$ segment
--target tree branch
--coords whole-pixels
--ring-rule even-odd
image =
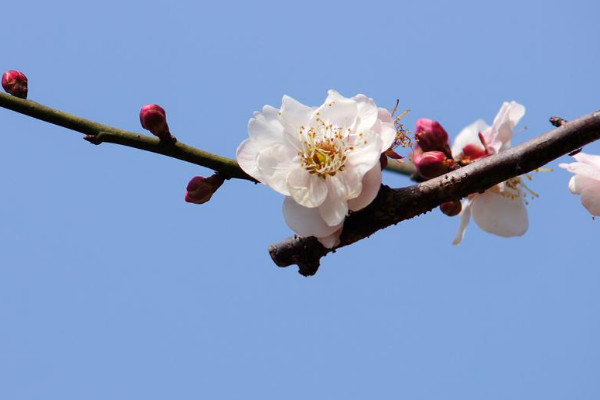
[[[214,170],[219,172],[228,179],[232,178],[243,179],[255,182],[257,181],[245,173],[235,160],[204,151],[180,142],[170,143],[161,142],[158,138],[124,130],[99,123],[48,107],[33,101],[23,99],[4,93],[0,93],[0,107],[4,108],[47,122],[85,134],[85,139],[94,144],[111,143],[134,148],[164,155]],[[411,164],[399,164],[395,162],[390,162],[390,170],[409,176],[414,174],[414,169]]]
[[[600,110],[571,122],[555,119],[559,127],[527,142],[444,175],[406,188],[392,189],[383,185],[374,201],[363,210],[353,213],[346,218],[341,236],[341,244],[334,249],[326,249],[314,237],[304,238],[295,236],[270,246],[269,251],[274,262],[281,267],[298,264],[300,273],[306,276],[313,275],[319,267],[320,258],[333,251],[367,237],[379,230],[429,211],[445,202],[462,198],[470,194],[480,192],[506,180],[534,170],[561,156],[578,149],[600,138]]]

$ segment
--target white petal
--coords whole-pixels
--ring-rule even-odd
[[[494,120],[491,131],[490,143],[489,144],[495,151],[497,153],[509,147],[510,147],[513,131],[516,126],[525,113],[525,107],[517,102],[513,101],[509,103],[504,102]]]
[[[302,125],[307,123],[310,119],[313,112],[312,108],[301,103],[291,97],[286,95],[282,97],[281,115],[281,119],[289,123],[296,128],[298,128]]]
[[[581,162],[568,163],[570,164],[562,163],[558,166],[565,169],[570,172],[596,180],[600,180],[600,170],[589,164]]]
[[[580,194],[585,187],[589,186],[600,185],[600,182],[594,179],[590,178],[580,175],[574,175],[569,182],[569,190],[574,194]]]
[[[277,109],[266,105],[263,109],[266,114],[255,113],[255,118],[250,119],[248,125],[248,130],[250,138],[259,142],[261,146],[266,147],[276,143],[281,143],[283,140],[283,126],[276,116],[277,116]]]
[[[292,170],[287,177],[287,186],[290,194],[297,203],[309,208],[313,208],[321,205],[326,198],[328,189],[324,179],[310,173],[301,167],[299,166]]]
[[[257,146],[256,141],[249,139],[245,139],[238,147],[236,153],[236,158],[238,163],[242,169],[249,175],[258,180],[262,182],[262,177],[258,169],[258,161],[257,163],[258,154],[261,148]]]
[[[600,182],[596,181],[593,181],[593,184],[589,184],[583,187],[581,191],[581,201],[583,205],[592,215],[596,216],[600,216]]]
[[[338,229],[332,234],[328,236],[322,237],[317,237],[318,241],[325,247],[328,248],[332,248],[340,244],[340,236],[343,229],[343,225],[340,225],[340,228]]]
[[[288,226],[298,234],[304,237],[314,236],[319,237],[326,237],[332,234],[342,226],[331,226],[327,225],[320,215],[318,209],[314,208],[307,208],[302,206],[295,202],[290,196],[285,198],[283,205],[284,218]]]
[[[464,128],[457,136],[454,141],[451,149],[453,157],[457,157],[460,153],[461,154],[464,147],[469,144],[475,144],[481,146],[481,142],[478,136],[479,133],[482,132],[488,128],[488,125],[481,118],[472,124]]]
[[[313,118],[320,118],[327,124],[331,124],[343,130],[345,129],[354,127],[358,116],[358,112],[357,103],[353,100],[341,97],[333,101],[329,101],[320,106],[316,111]],[[316,126],[318,123],[312,123]]]
[[[367,135],[367,136],[362,143],[356,143],[353,150],[350,151],[347,155],[346,168],[354,170],[361,176],[363,176],[376,165],[379,161],[381,153],[381,144],[374,135]]]
[[[379,112],[377,107],[372,99],[365,96],[361,94],[358,95],[351,98],[356,102],[357,106],[358,118],[357,123],[355,129],[358,131],[368,130],[372,128],[377,121]]]
[[[362,190],[359,196],[348,201],[348,208],[353,211],[357,211],[369,205],[375,198],[381,186],[382,177],[380,164],[378,163],[363,177],[362,184]]]
[[[325,201],[318,208],[320,214],[324,221],[330,226],[334,226],[342,224],[348,212],[348,208],[346,196],[346,187],[337,176],[327,178],[326,182],[328,186],[328,195]]]
[[[378,120],[374,128],[378,132],[381,142],[380,153],[382,153],[391,147],[396,137],[397,132],[394,124],[393,119],[389,111],[383,108],[378,108]]]
[[[287,175],[298,165],[297,154],[290,149],[290,147],[281,144],[277,144],[260,151],[257,158],[257,167],[261,177],[261,181],[282,194],[286,195],[290,195],[287,185]]]
[[[494,234],[505,237],[521,236],[528,230],[528,220],[527,211],[525,205],[520,197],[512,198],[489,190],[481,194],[476,195],[472,202],[472,212],[473,218],[479,227],[485,231]]]
[[[600,155],[592,155],[583,153],[579,153],[573,156],[577,161],[591,166],[597,169],[600,176]]]
[[[471,217],[471,199],[465,199],[462,203],[462,209],[460,215],[460,222],[459,229],[452,243],[456,245],[460,244],[464,238],[465,232]]]

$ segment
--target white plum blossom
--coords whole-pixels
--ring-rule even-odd
[[[452,244],[458,244],[462,241],[471,216],[480,228],[487,232],[505,237],[521,236],[528,230],[528,217],[524,199],[526,187],[522,181],[522,177],[516,177],[496,185],[482,193],[471,194],[463,201],[461,214],[459,230]],[[456,138],[452,147],[452,156],[464,164],[479,159],[496,154],[510,147],[514,129],[525,112],[525,107],[517,102],[503,102],[503,104],[490,127],[481,119],[463,129]]]
[[[344,220],[350,211],[357,211],[371,203],[378,193],[381,183],[380,155],[394,143],[396,132],[391,114],[385,109],[377,107],[372,99],[360,94],[351,98],[346,98],[331,89],[325,103],[318,107],[308,107],[288,96],[284,96],[280,110],[267,105],[261,113],[257,112],[248,124],[249,138],[242,142],[237,150],[237,160],[241,168],[251,176],[286,196],[283,208],[286,223],[301,236],[316,236],[324,246],[331,248],[338,244]]]
[[[573,156],[577,162],[569,163],[561,163],[559,166],[575,174],[569,181],[569,188],[572,193],[580,195],[582,204],[593,216],[600,216],[600,156],[596,155],[591,155],[583,153],[578,153]]]

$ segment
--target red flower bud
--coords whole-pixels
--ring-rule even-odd
[[[454,200],[452,201],[446,202],[441,204],[440,206],[440,210],[445,214],[448,216],[455,216],[459,214],[462,210],[462,205],[460,201],[461,200]]]
[[[192,178],[188,184],[185,199],[186,202],[198,204],[202,204],[210,200],[212,196],[223,183],[225,179],[218,173],[215,174],[207,178],[199,176]]]
[[[415,137],[420,148],[425,152],[432,151],[439,151],[444,153],[447,157],[451,158],[448,134],[439,122],[430,119],[422,118],[417,120],[415,133]]]
[[[173,138],[170,133],[166,118],[166,112],[161,106],[154,104],[147,104],[149,105],[144,105],[140,111],[140,121],[143,128],[148,130],[162,141],[171,141]]]
[[[487,155],[486,151],[483,147],[473,144],[468,144],[463,148],[462,152],[463,158],[467,159],[471,161],[478,159]]]
[[[441,175],[449,171],[449,163],[445,154],[439,151],[429,151],[418,154],[420,153],[415,153],[413,160],[418,173],[425,179],[430,179]]]
[[[2,86],[6,92],[14,96],[25,99],[27,98],[28,90],[28,79],[22,72],[14,70],[9,70],[3,74],[2,79]]]

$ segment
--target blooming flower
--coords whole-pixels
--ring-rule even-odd
[[[237,150],[237,160],[242,169],[251,176],[286,196],[283,208],[286,223],[301,236],[316,236],[325,247],[334,247],[338,242],[344,220],[349,211],[359,210],[371,203],[378,193],[381,183],[380,155],[394,143],[396,130],[390,113],[385,109],[377,108],[373,100],[363,95],[346,98],[331,89],[325,103],[318,107],[309,107],[287,96],[283,96],[281,109],[265,106],[262,113],[255,113],[248,126],[249,138],[242,142]]]
[[[581,195],[581,201],[584,207],[594,216],[600,216],[600,156],[580,153],[573,156],[577,162],[571,163],[561,163],[559,166],[575,174],[570,180],[569,185],[570,191],[574,194]]]
[[[521,236],[528,230],[528,219],[524,201],[526,187],[523,182],[521,177],[516,177],[496,185],[482,193],[471,194],[463,202],[459,230],[453,242],[458,245],[462,240],[471,216],[480,228],[487,232],[506,237]],[[525,113],[524,105],[511,101],[503,104],[490,127],[481,119],[463,129],[456,138],[452,147],[452,153],[457,160],[464,164],[501,152],[510,147],[513,134],[513,130]]]

